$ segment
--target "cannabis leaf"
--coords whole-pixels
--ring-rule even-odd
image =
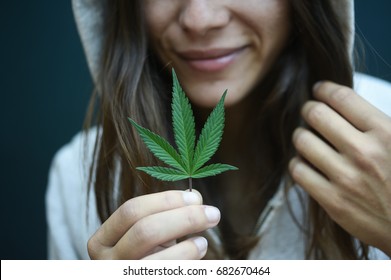
[[[146,145],[154,155],[171,167],[163,167],[159,166],[149,167],[138,167],[136,168],[160,180],[169,181],[173,181],[189,179],[189,187],[191,192],[192,186],[192,178],[201,178],[216,175],[229,170],[238,170],[234,166],[219,163],[202,166],[212,157],[219,147],[222,137],[225,119],[224,102],[227,91],[224,92],[220,100],[206,121],[196,144],[195,122],[193,112],[189,101],[180,85],[174,69],[172,70],[173,86],[172,111],[174,138],[178,151],[166,140],[153,132],[139,125],[129,117],[128,119],[135,128]]]

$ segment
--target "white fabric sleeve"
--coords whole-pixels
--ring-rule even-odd
[[[49,176],[48,187],[46,195],[46,211],[48,226],[48,259],[78,259],[74,242],[73,243],[70,224],[71,222],[68,213],[67,204],[66,200],[70,199],[65,192],[64,192],[67,186],[67,176],[71,176],[64,167],[64,164],[67,165],[67,153],[69,153],[69,147],[64,147],[55,156],[49,172]]]
[[[389,116],[391,116],[391,83],[387,81],[379,79],[375,77],[360,73],[355,73],[354,80],[355,87],[354,88],[360,96],[361,96],[377,108]]]
[[[87,214],[87,193],[88,171],[86,167],[90,164],[92,152],[93,142],[89,142],[90,153],[84,154],[83,146],[86,142],[84,140],[85,133],[78,133],[71,142],[60,149],[55,155],[50,168],[49,174],[48,185],[46,193],[46,215],[48,227],[47,239],[48,245],[48,259],[89,259],[87,248],[87,243],[89,238],[96,230],[100,226],[100,222],[97,216],[95,201],[93,195],[90,196],[88,205],[89,207]],[[87,134],[89,138],[95,139],[95,131]]]

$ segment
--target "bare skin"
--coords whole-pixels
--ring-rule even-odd
[[[329,82],[324,82],[314,86],[315,101],[307,101],[302,110],[302,116],[309,126],[323,136],[326,142],[312,132],[304,128],[298,128],[293,135],[293,142],[300,156],[293,158],[290,164],[290,171],[295,181],[307,191],[327,212],[338,224],[351,234],[367,244],[377,247],[391,256],[391,118],[381,112],[360,97],[351,89]]]
[[[88,243],[88,251],[91,259],[201,259],[207,252],[207,240],[202,237],[193,237],[177,244],[176,239],[188,235],[203,231],[216,225],[220,219],[220,213],[218,209],[210,206],[202,205],[202,196],[196,191],[191,192],[179,191],[168,191],[159,193],[137,197],[128,201],[118,208],[90,239]]]

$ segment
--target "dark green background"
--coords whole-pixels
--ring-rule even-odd
[[[53,154],[80,129],[92,86],[73,19],[70,1],[41,0],[43,1],[0,1],[0,17],[1,41],[0,45],[1,109],[1,179],[1,218],[0,255],[1,259],[46,259],[46,229],[44,199],[48,170]],[[366,48],[367,72],[379,77],[391,81],[391,40],[390,36],[391,22],[391,1],[356,1],[357,24]]]

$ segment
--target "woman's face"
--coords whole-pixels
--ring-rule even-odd
[[[235,104],[242,100],[266,74],[286,43],[290,33],[289,6],[289,0],[145,0],[145,10],[150,38],[153,48],[164,65],[171,65],[176,71],[182,85],[191,101],[199,106],[208,107],[215,106],[225,89],[229,89],[226,99],[226,106]]]

